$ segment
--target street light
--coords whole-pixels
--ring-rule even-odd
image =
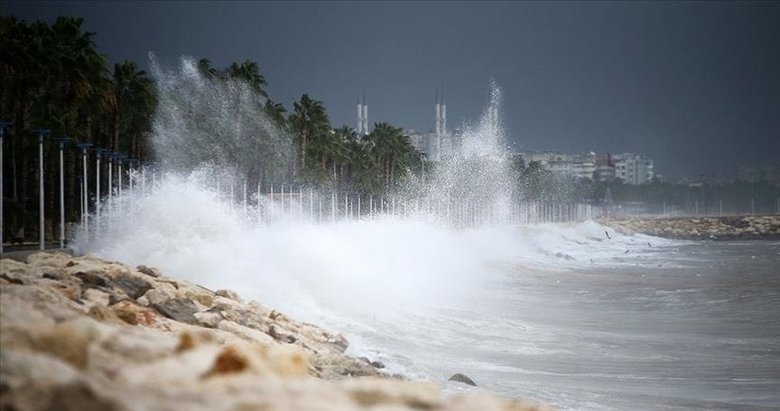
[[[133,178],[132,171],[134,171],[134,166],[138,164],[138,160],[134,159],[126,159],[125,161],[127,164],[128,179],[130,194],[130,206],[131,210],[133,209],[134,195],[133,197],[134,191],[134,183]]]
[[[60,223],[60,231],[59,235],[60,239],[60,248],[64,248],[65,230],[65,219],[64,196],[64,180],[63,151],[65,144],[72,140],[66,136],[61,136],[53,140],[58,143],[59,149],[59,201]]]
[[[138,166],[139,160],[130,158],[124,160],[127,165],[128,179],[128,180],[131,196],[134,190],[134,182],[132,176],[132,174]]]
[[[3,142],[5,129],[13,125],[13,122],[2,120],[0,120],[0,253],[2,253],[3,233],[3,193],[4,195],[3,186]]]
[[[82,166],[83,172],[82,176],[83,180],[82,187],[82,199],[83,203],[82,214],[82,223],[84,227],[86,232],[88,233],[88,191],[87,158],[87,150],[93,145],[89,143],[80,143],[76,145],[82,150]]]
[[[126,155],[119,153],[113,153],[114,161],[118,167],[117,174],[117,190],[116,195],[121,199],[118,203],[119,213],[120,217],[122,213],[122,202],[121,198],[122,192],[122,176],[123,170],[122,165],[123,161],[126,157]],[[111,212],[114,212],[113,208]]]
[[[45,250],[44,222],[45,218],[44,201],[44,178],[43,171],[44,167],[43,144],[44,139],[51,131],[47,129],[37,129],[32,132],[38,136],[39,148],[39,250]]]
[[[117,185],[117,195],[121,197],[122,191],[122,181],[123,167],[122,168],[123,161],[128,157],[124,154],[120,153],[114,153],[115,160],[118,166]]]
[[[108,152],[108,149],[99,147],[92,148],[96,155],[96,184],[95,186],[96,192],[95,196],[96,200],[96,224],[99,224],[101,213],[101,175],[101,157],[104,153]]]

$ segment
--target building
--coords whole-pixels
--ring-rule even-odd
[[[651,181],[655,177],[653,160],[637,155],[628,153],[613,155],[598,155],[593,152],[581,154],[543,153],[521,153],[527,164],[535,161],[559,177],[585,178],[603,182],[620,179],[629,184],[640,184]]]
[[[608,154],[599,156],[596,160],[595,169],[593,177],[595,181],[603,182],[607,182],[612,181],[616,178],[616,173],[614,160],[612,158],[611,154],[607,153]]]
[[[543,153],[523,153],[522,155],[527,163],[536,161],[554,174],[560,177],[572,177],[577,179],[582,178],[593,179],[596,168],[596,154],[592,152],[582,154]]]
[[[654,169],[654,164],[653,160],[634,154],[628,153],[613,155],[615,170],[615,178],[620,179],[625,183],[636,185],[646,183],[652,181],[655,176]]]

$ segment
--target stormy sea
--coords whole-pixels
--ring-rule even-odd
[[[220,115],[235,114],[228,99],[215,104],[221,93],[197,75],[193,62],[185,59],[177,69],[156,69],[162,107],[156,115],[155,142],[160,162],[157,171],[134,175],[135,187],[104,202],[101,215],[74,240],[74,249],[131,264],[155,265],[168,275],[218,289],[229,288],[264,305],[344,334],[350,342],[349,354],[379,359],[390,372],[443,384],[448,391],[475,389],[544,402],[562,409],[593,410],[620,409],[770,409],[780,403],[780,242],[706,242],[676,241],[616,231],[593,220],[532,224],[519,223],[509,190],[501,130],[495,123],[501,92],[494,87],[485,118],[468,127],[459,155],[446,162],[429,181],[411,183],[396,197],[427,206],[414,212],[388,212],[386,205],[361,213],[337,211],[333,193],[302,189],[287,202],[259,189],[245,201],[240,180],[220,163],[234,160],[220,147],[248,147],[245,141],[222,141],[216,146],[208,137],[229,138],[229,133],[221,133]],[[457,201],[469,201],[477,197],[488,218],[453,225]],[[223,106],[224,112],[209,112],[207,117],[216,119],[203,128],[186,114]],[[283,137],[269,132],[270,140],[256,151],[280,150],[279,161],[284,159]],[[246,115],[241,130],[264,130],[268,123]],[[446,382],[455,372],[469,375],[478,388]],[[464,194],[452,194],[467,186]]]

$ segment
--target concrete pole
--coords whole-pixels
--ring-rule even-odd
[[[109,153],[108,158],[108,198],[109,212],[112,212],[111,208],[113,195],[113,158]]]
[[[4,195],[3,186],[3,144],[5,128],[10,127],[13,123],[11,122],[0,120],[0,254],[3,250],[3,208],[3,193]]]
[[[65,143],[69,140],[67,137],[56,138],[59,146],[59,206],[60,222],[59,237],[60,241],[59,244],[60,248],[64,248],[65,230],[65,219],[64,196],[64,156],[63,152]]]
[[[81,219],[86,232],[88,233],[88,182],[87,159],[87,151],[91,144],[86,143],[78,144],[82,151],[82,194],[81,192],[83,205]]]
[[[120,158],[118,162],[118,183],[117,192],[119,197],[121,198],[122,194],[123,184],[123,159]]]
[[[60,220],[60,248],[64,248],[65,228],[65,222],[64,199],[64,188],[63,155],[63,147],[64,143],[60,143],[59,152],[59,186],[60,190],[59,194]]]
[[[45,136],[49,134],[50,130],[44,130],[41,129],[33,131],[37,134],[39,142],[39,250],[45,250],[45,220],[44,197],[44,165],[43,144]]]
[[[95,189],[96,193],[95,194],[96,202],[95,207],[96,205],[96,223],[99,224],[100,215],[101,211],[100,179],[101,153],[102,153],[101,149],[96,149],[96,180]]]

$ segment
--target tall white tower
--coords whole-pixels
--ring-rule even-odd
[[[440,132],[443,136],[447,134],[446,113],[446,95],[443,89],[442,92],[441,112],[440,119]]]
[[[363,135],[365,135],[369,134],[368,107],[366,102],[365,93],[365,89],[363,94],[362,117],[363,125],[362,127]]]
[[[440,130],[441,123],[440,119],[441,111],[441,106],[440,104],[438,90],[436,91],[435,108],[435,125],[434,129],[435,133],[437,136],[441,134],[441,128]]]
[[[368,119],[368,107],[366,103],[365,90],[363,90],[361,94],[360,90],[358,93],[357,106],[357,122],[356,133],[361,136],[369,134]]]
[[[356,133],[359,135],[363,135],[363,110],[361,96],[360,92],[358,92],[357,105],[357,122]]]

